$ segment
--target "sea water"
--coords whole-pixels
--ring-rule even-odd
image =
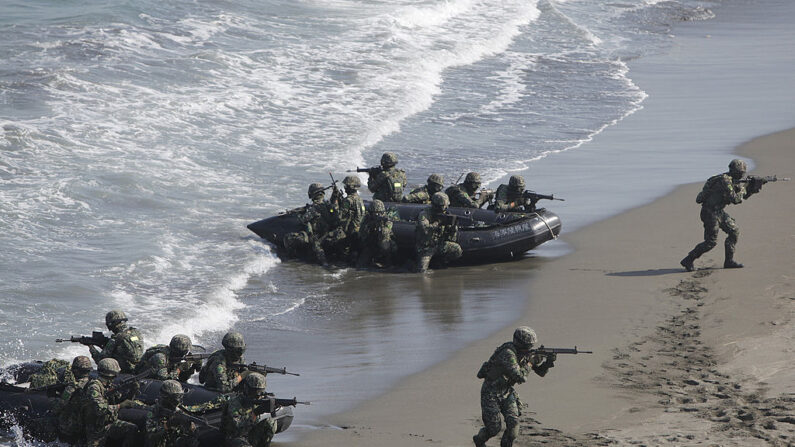
[[[102,329],[104,313],[122,308],[150,346],[183,332],[211,351],[229,329],[242,331],[248,343],[247,359],[300,372],[302,377],[269,376],[269,388],[278,394],[313,401],[312,407],[297,408],[296,431],[324,423],[324,416],[382,392],[401,377],[425,368],[457,349],[514,321],[526,299],[527,278],[538,260],[442,270],[427,276],[334,270],[279,260],[271,246],[246,230],[245,224],[305,203],[308,183],[342,178],[350,168],[377,165],[382,152],[394,151],[412,186],[422,184],[430,173],[442,173],[450,184],[470,170],[481,172],[485,186],[495,187],[513,173],[525,175],[529,188],[568,199],[545,204],[561,215],[565,232],[656,198],[673,187],[725,169],[731,148],[755,135],[792,126],[793,6],[785,0],[666,1],[632,0],[609,2],[545,0],[247,1],[0,1],[0,364],[85,354],[85,347],[54,344],[55,338]],[[535,253],[548,257],[568,249],[556,242]],[[691,76],[670,79],[672,67]],[[742,78],[743,91],[727,81]]]

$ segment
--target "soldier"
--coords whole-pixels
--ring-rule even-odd
[[[333,220],[332,216],[337,211],[325,199],[325,187],[319,183],[311,183],[308,189],[308,196],[311,200],[297,216],[302,226],[302,231],[290,233],[284,236],[283,244],[289,256],[294,257],[299,257],[305,253],[307,249],[310,249],[316,260],[323,265],[327,264],[326,256],[322,246],[324,236],[328,233]]]
[[[145,447],[192,447],[198,445],[198,440],[196,436],[196,427],[190,420],[189,416],[180,408],[183,400],[184,391],[180,383],[174,380],[166,380],[161,385],[158,399],[155,405],[151,407],[147,415],[145,426]]]
[[[135,439],[138,429],[135,424],[118,419],[119,408],[128,408],[132,402],[128,401],[118,402],[122,400],[120,394],[116,392],[108,392],[108,387],[120,372],[120,366],[114,358],[103,358],[98,363],[98,377],[89,381],[84,388],[82,403],[81,407],[87,445],[92,447],[105,445],[108,439],[123,439],[122,446],[131,446],[135,444]]]
[[[734,261],[734,255],[739,233],[735,220],[724,211],[725,206],[732,204],[738,204],[752,195],[761,191],[762,181],[750,181],[747,188],[740,181],[747,171],[746,162],[735,158],[729,165],[729,172],[716,175],[708,179],[697,197],[696,202],[702,205],[700,216],[704,227],[704,241],[695,246],[680,263],[689,272],[695,270],[694,261],[702,255],[716,246],[719,228],[728,234],[725,243],[725,253],[724,268],[742,268],[743,264]]]
[[[258,405],[255,401],[259,398],[265,397],[266,379],[261,373],[251,373],[244,380],[242,394],[236,394],[223,406],[221,424],[221,430],[225,438],[225,446],[244,447],[250,446],[265,447],[269,446],[272,439],[277,430],[277,422],[266,412],[259,415],[257,409]]]
[[[207,362],[201,369],[199,376],[200,383],[204,384],[206,388],[226,393],[232,392],[241,381],[242,377],[238,369],[234,368],[232,365],[238,363],[244,363],[243,356],[246,347],[243,336],[238,332],[229,332],[222,338],[222,346],[225,348],[215,352],[208,358]]]
[[[140,332],[134,327],[127,327],[126,323],[128,320],[124,312],[117,310],[112,310],[105,315],[106,326],[114,333],[100,352],[94,345],[88,345],[93,359],[96,363],[105,358],[113,358],[118,362],[122,373],[133,373],[144,352],[143,347],[143,338]]]
[[[60,395],[53,403],[51,407],[51,412],[57,417],[57,426],[60,439],[64,442],[71,443],[78,443],[82,440],[84,433],[84,426],[81,415],[81,407],[83,399],[83,391],[90,379],[89,374],[92,369],[91,360],[86,356],[76,356],[71,365],[71,370],[72,380],[66,383],[64,388]]]
[[[417,260],[417,271],[426,272],[433,256],[441,254],[447,263],[463,256],[461,246],[456,242],[457,236],[457,227],[454,222],[448,220],[450,216],[446,212],[449,205],[449,200],[446,194],[439,192],[432,195],[432,205],[430,209],[423,210],[419,215],[415,229],[415,236]]]
[[[475,446],[484,447],[488,439],[497,435],[501,428],[500,413],[504,417],[506,425],[500,444],[501,447],[511,447],[518,434],[518,419],[521,414],[521,405],[513,386],[519,383],[524,383],[531,369],[542,378],[553,365],[557,355],[553,353],[542,355],[531,355],[531,348],[537,341],[537,336],[531,328],[523,326],[515,330],[512,342],[507,342],[497,348],[488,361],[483,364],[477,374],[478,378],[484,379],[481,389],[481,407],[484,426],[473,438]]]
[[[361,186],[361,180],[356,176],[346,176],[342,182],[347,196],[339,200],[339,210],[337,214],[338,218],[335,229],[330,232],[326,238],[325,249],[326,253],[333,253],[337,258],[342,259],[349,258],[353,252],[358,251],[358,234],[365,211],[364,203],[359,195],[358,190]]]
[[[444,179],[442,175],[438,174],[431,174],[427,180],[426,185],[412,190],[408,196],[403,197],[402,201],[406,203],[431,204],[431,197],[437,192],[441,192],[444,188]]]
[[[499,186],[496,192],[494,209],[499,212],[514,211],[526,211],[530,212],[535,210],[525,208],[525,203],[523,195],[525,188],[525,182],[522,176],[516,175],[511,176],[507,185],[503,184]]]
[[[477,195],[481,185],[481,178],[479,174],[475,172],[471,172],[466,175],[464,183],[458,184],[450,187],[445,191],[450,201],[450,206],[456,207],[479,208],[484,204],[488,202],[494,197],[494,193],[490,191],[484,191]]]
[[[199,371],[201,367],[201,360],[185,361],[184,357],[189,354],[192,348],[192,343],[188,335],[176,334],[170,341],[169,345],[156,345],[147,349],[136,369],[136,373],[142,372],[147,368],[154,368],[158,371],[156,377],[160,380],[172,379],[186,382],[191,376],[195,372]],[[153,363],[153,357],[157,354],[162,354],[163,358]],[[165,371],[159,371],[162,367]]]
[[[381,170],[376,173],[369,173],[368,184],[368,188],[373,194],[373,199],[377,199],[386,202],[399,202],[402,200],[403,192],[407,179],[405,171],[395,168],[398,161],[397,157],[394,153],[389,152],[382,154],[381,161]]]
[[[361,267],[372,265],[381,268],[392,265],[393,256],[397,253],[397,244],[392,230],[393,220],[397,220],[397,217],[388,213],[383,202],[377,199],[372,201],[368,213],[365,217],[361,225],[359,236],[360,253],[357,265]]]

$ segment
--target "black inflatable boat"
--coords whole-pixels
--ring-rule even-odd
[[[447,212],[458,216],[457,223],[459,228],[458,241],[463,251],[463,257],[456,262],[469,264],[508,259],[519,256],[545,242],[557,238],[561,230],[561,221],[557,215],[543,208],[531,213],[503,213],[485,209],[460,208],[450,207]],[[415,228],[418,214],[430,205],[395,203],[386,202],[386,206],[397,210],[401,220],[393,223],[393,228],[401,255],[407,258],[414,258]],[[296,210],[293,210],[249,224],[247,228],[279,248],[283,248],[283,239],[286,234],[300,230]]]
[[[51,391],[30,389],[22,385],[28,382],[30,376],[41,368],[42,362],[29,362],[6,368],[1,372],[3,380],[0,380],[0,431],[7,431],[14,425],[20,425],[28,436],[37,437],[42,424],[55,423],[54,419],[47,421],[53,416],[48,412],[56,394]],[[223,436],[218,429],[221,417],[221,410],[214,410],[201,415],[195,415],[202,421],[197,423],[198,437],[201,447],[211,447],[223,445]],[[215,400],[221,393],[203,388],[203,386],[183,383],[184,392],[183,405],[194,405]],[[137,394],[130,397],[152,406],[157,399],[162,381],[150,379],[139,380],[140,389]],[[292,407],[277,407],[272,417],[277,420],[277,434],[289,429],[293,419]],[[140,429],[144,429],[147,410],[139,409],[121,409],[118,418],[137,424]],[[114,380],[118,382],[124,380],[131,375],[122,374]],[[97,376],[95,370],[91,376]]]

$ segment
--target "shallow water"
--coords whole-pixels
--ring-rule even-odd
[[[84,347],[55,345],[53,338],[99,329],[107,309],[123,308],[150,344],[167,342],[174,333],[184,333],[212,348],[229,327],[243,332],[249,344],[248,359],[301,372],[301,377],[269,377],[269,386],[278,393],[314,401],[310,408],[299,408],[301,425],[323,425],[323,417],[382,391],[400,377],[426,367],[447,354],[512,322],[525,300],[528,274],[541,259],[437,271],[427,277],[324,269],[277,259],[265,242],[247,232],[244,224],[304,202],[306,185],[356,166],[375,165],[382,151],[396,151],[411,183],[421,184],[430,172],[441,172],[451,181],[467,170],[478,169],[494,188],[507,173],[525,173],[530,187],[568,199],[548,204],[563,217],[564,232],[655,198],[672,187],[722,170],[734,145],[756,135],[792,125],[792,5],[783,1],[671,2],[505,1],[301,2],[164,4],[151,2],[0,2],[0,110],[0,364],[85,353]],[[569,250],[557,241],[535,252],[542,258]]]

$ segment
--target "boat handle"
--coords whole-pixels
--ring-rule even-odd
[[[478,243],[482,241],[481,240],[479,237],[474,237],[470,239],[470,242]]]

